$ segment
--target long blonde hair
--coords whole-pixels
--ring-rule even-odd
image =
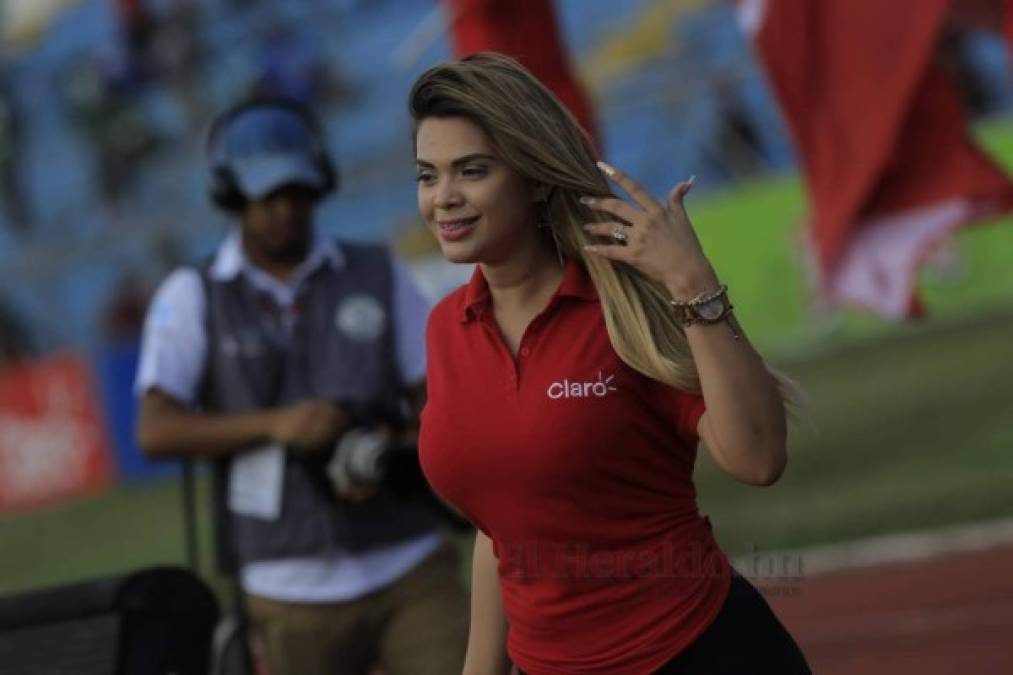
[[[589,138],[563,104],[531,74],[512,58],[493,53],[479,53],[459,61],[431,67],[416,80],[409,96],[409,108],[417,130],[420,121],[430,117],[463,117],[483,129],[502,161],[533,184],[546,187],[548,224],[562,255],[584,263],[598,292],[611,344],[623,362],[646,376],[683,390],[700,392],[699,378],[682,325],[676,319],[670,307],[667,289],[627,265],[584,252],[583,246],[597,239],[583,230],[583,223],[609,220],[609,216],[593,211],[579,202],[579,197],[612,195],[611,187],[598,169]]]

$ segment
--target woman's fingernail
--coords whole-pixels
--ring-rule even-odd
[[[598,168],[608,176],[612,177],[615,173],[615,169],[606,163],[602,161],[598,161],[596,164]]]
[[[582,196],[578,199],[580,203],[586,205],[590,205],[594,203],[594,198],[593,198],[589,196]]]
[[[695,175],[691,175],[689,179],[686,181],[688,185],[690,187],[694,184],[695,180]]]
[[[593,224],[584,224],[583,227],[584,230],[589,232],[593,230],[594,227]]]

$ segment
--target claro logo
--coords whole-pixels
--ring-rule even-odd
[[[615,375],[606,376],[599,370],[597,381],[577,382],[566,380],[551,383],[547,390],[547,396],[552,400],[574,398],[605,398],[610,391],[617,391],[616,387],[612,385]]]

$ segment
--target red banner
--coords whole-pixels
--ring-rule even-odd
[[[113,474],[107,440],[90,371],[85,360],[73,355],[63,355],[7,367],[0,371],[0,512],[18,511],[96,492],[108,485]]]
[[[913,316],[920,312],[915,287],[919,265],[952,231],[1013,209],[1013,185],[1003,169],[977,146],[968,130],[961,96],[939,53],[939,38],[959,6],[961,21],[975,23],[1003,15],[997,2],[989,14],[986,3],[955,3],[950,0],[905,0],[849,2],[834,0],[739,0],[740,19],[755,42],[796,143],[811,202],[811,235],[823,291],[833,303],[863,306],[887,317]]]
[[[479,51],[499,52],[515,58],[557,96],[568,108],[588,135],[595,146],[599,145],[598,132],[591,103],[573,71],[557,19],[553,0],[512,0],[508,3],[497,0],[447,0],[452,14],[452,36],[455,55],[460,58]]]

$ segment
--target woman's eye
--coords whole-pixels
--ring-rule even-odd
[[[433,174],[426,172],[422,172],[417,174],[416,179],[419,183],[430,183],[434,178]]]
[[[474,178],[478,178],[486,176],[488,172],[485,166],[471,166],[469,167],[465,167],[461,172],[464,177]]]

